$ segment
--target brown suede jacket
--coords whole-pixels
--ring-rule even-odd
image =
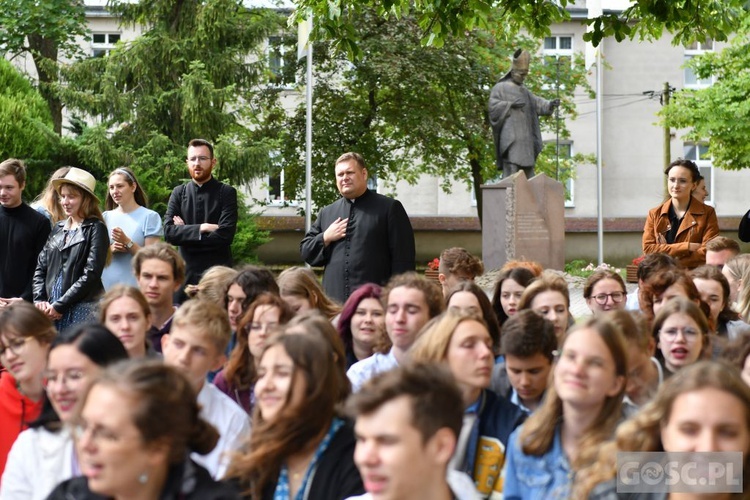
[[[706,250],[705,246],[708,241],[719,235],[718,220],[714,208],[704,204],[693,198],[677,232],[674,243],[670,244],[666,242],[665,235],[670,230],[669,209],[673,200],[668,200],[660,206],[650,210],[645,225],[642,240],[643,254],[658,253],[665,253],[675,257],[682,266],[689,269],[705,264]],[[689,243],[700,243],[700,248],[694,252],[689,250]]]

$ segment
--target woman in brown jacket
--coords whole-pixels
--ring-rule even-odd
[[[643,250],[645,254],[662,252],[673,256],[685,268],[692,269],[704,264],[706,252],[705,244],[719,234],[718,220],[714,208],[704,204],[692,196],[697,184],[700,173],[696,164],[690,160],[679,159],[672,162],[665,171],[668,178],[668,188],[671,198],[659,206],[650,210],[646,222],[642,239]]]

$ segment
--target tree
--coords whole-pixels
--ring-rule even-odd
[[[709,153],[712,157],[714,166],[726,169],[737,170],[750,166],[750,102],[747,97],[750,92],[750,77],[748,70],[750,63],[750,16],[746,16],[741,27],[729,46],[720,52],[711,52],[691,59],[688,64],[695,72],[697,77],[703,79],[713,77],[715,81],[713,85],[702,89],[684,89],[675,94],[668,105],[663,108],[661,114],[665,123],[671,127],[689,129],[684,138],[695,142],[709,140]]]
[[[12,157],[20,158],[33,162],[47,157],[48,149],[55,140],[50,113],[44,100],[37,91],[8,61],[0,59],[0,160]]]
[[[574,4],[574,0],[416,0],[339,0],[298,0],[296,15],[300,19],[311,12],[316,22],[313,38],[319,40],[333,40],[338,48],[355,57],[362,55],[359,45],[361,24],[360,20],[365,12],[372,9],[380,19],[400,19],[412,16],[421,31],[421,41],[427,45],[441,46],[452,37],[460,36],[475,29],[492,29],[496,22],[513,32],[522,28],[537,37],[549,34],[549,25],[571,19],[566,7]],[[597,45],[604,36],[614,36],[619,42],[627,37],[658,38],[665,29],[674,34],[676,44],[708,38],[723,40],[736,28],[747,1],[743,0],[634,0],[628,8],[620,14],[604,14],[589,22],[594,30],[584,37]]]
[[[490,88],[509,70],[511,53],[520,46],[536,51],[537,42],[521,36],[499,41],[495,33],[476,29],[461,37],[450,37],[442,48],[420,45],[421,29],[412,18],[385,21],[372,13],[362,16],[361,58],[350,63],[329,44],[316,44],[313,146],[313,178],[327,181],[314,184],[313,201],[318,208],[338,197],[332,178],[332,162],[341,152],[354,150],[363,154],[370,166],[369,171],[388,185],[404,179],[414,185],[422,175],[441,177],[443,191],[450,192],[454,181],[474,189],[481,220],[481,184],[499,176],[495,164],[492,134],[487,113]],[[304,106],[300,105],[293,116],[286,118],[280,113],[270,111],[269,116],[279,116],[279,126],[269,126],[265,133],[282,135],[280,161],[284,167],[284,191],[294,194],[302,193],[304,183],[304,163],[305,131]],[[574,64],[567,60],[559,66],[559,82],[555,62],[536,57],[527,84],[535,94],[554,98],[559,87],[563,116],[576,116],[571,97],[578,86],[588,88],[582,62]],[[553,145],[540,156],[539,169],[556,178]],[[565,161],[559,173],[562,181],[570,177],[572,162]],[[553,116],[542,121],[544,130],[555,132],[556,124]],[[569,136],[561,119],[560,136]],[[272,104],[274,97],[270,91],[267,100]]]
[[[39,89],[49,108],[55,133],[62,134],[62,112],[63,106],[55,90],[58,80],[58,59],[61,54],[71,57],[80,50],[75,38],[85,36],[86,31],[85,8],[82,0],[49,0],[39,1],[17,0],[0,0],[0,46],[2,50],[16,56],[28,54],[32,57],[37,74]]]
[[[61,91],[66,103],[80,116],[94,118],[81,131],[79,142],[81,160],[104,176],[115,165],[129,164],[154,187],[153,200],[165,204],[171,188],[187,175],[184,159],[186,144],[192,138],[203,137],[214,141],[219,164],[217,174],[237,186],[259,175],[267,166],[271,142],[250,142],[249,128],[256,114],[246,96],[265,81],[265,65],[262,52],[267,36],[280,28],[282,19],[276,12],[265,9],[247,9],[241,0],[143,0],[137,3],[115,1],[107,7],[125,24],[145,27],[142,35],[130,41],[122,42],[106,56],[78,61],[65,68],[64,73],[67,84]]]
[[[267,37],[281,28],[283,20],[277,12],[266,9],[247,9],[241,0],[142,0],[136,3],[124,1],[111,1],[107,8],[119,18],[122,24],[143,27],[143,34],[130,41],[122,41],[106,56],[75,61],[62,69],[65,84],[59,87],[60,96],[76,115],[73,120],[77,135],[74,142],[78,163],[103,180],[114,167],[126,164],[134,169],[149,196],[152,209],[163,212],[172,188],[188,176],[184,157],[189,139],[200,137],[213,141],[219,164],[213,175],[238,186],[266,171],[270,150],[276,146],[273,140],[251,141],[250,127],[258,118],[247,95],[267,81],[263,51]],[[255,248],[264,241],[265,233],[256,229],[246,206],[240,206],[243,230],[238,233],[235,243],[244,247],[237,260],[251,259]]]

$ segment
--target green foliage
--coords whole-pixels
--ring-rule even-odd
[[[268,231],[262,230],[257,227],[257,214],[251,212],[244,201],[243,196],[238,192],[239,217],[237,227],[237,231],[234,238],[231,249],[235,265],[254,263],[258,263],[257,251],[258,247],[270,241],[270,235]]]
[[[373,10],[380,19],[396,20],[412,17],[420,31],[420,39],[423,44],[438,47],[447,46],[451,37],[461,36],[476,29],[492,29],[499,25],[511,33],[523,28],[536,38],[549,33],[549,25],[571,19],[566,7],[575,4],[572,0],[549,1],[545,0],[344,0],[298,0],[297,4],[297,17],[302,18],[308,11],[312,11],[315,21],[313,40],[333,40],[337,48],[355,59],[367,54],[360,44],[367,38],[362,32],[362,17]],[[665,29],[675,34],[675,44],[708,38],[723,40],[736,28],[746,2],[742,0],[635,0],[621,15],[607,14],[590,21],[593,31],[585,36],[597,45],[604,36],[613,36],[618,40],[637,37],[648,39],[658,38]]]
[[[61,53],[69,58],[81,53],[77,41],[77,37],[84,37],[86,33],[85,6],[82,0],[48,0],[40,1],[18,0],[0,0],[0,54],[7,52],[14,56],[30,54],[35,66],[39,91],[46,102],[51,114],[53,131],[60,135],[62,131],[62,111],[63,107],[55,88],[58,81],[58,58]]]
[[[79,115],[95,117],[97,123],[82,127],[78,143],[80,159],[84,165],[103,176],[117,166],[130,165],[143,180],[155,210],[164,209],[171,189],[186,177],[185,150],[190,139],[200,137],[213,141],[219,162],[215,174],[235,185],[240,185],[265,173],[269,167],[269,152],[276,145],[271,141],[255,141],[251,133],[255,113],[247,97],[266,80],[263,50],[267,36],[277,31],[283,22],[279,14],[267,9],[247,9],[241,0],[143,0],[136,3],[114,1],[107,7],[120,17],[122,23],[145,26],[142,35],[130,41],[123,41],[105,57],[78,61],[63,69],[67,85],[59,89],[67,106]]]
[[[50,148],[54,147],[58,140],[52,129],[52,124],[49,110],[45,102],[36,89],[6,60],[0,58],[0,159],[12,157],[24,159],[30,168],[48,158]]]
[[[54,40],[60,50],[67,56],[72,56],[80,50],[80,46],[76,42],[76,37],[84,36],[86,27],[84,4],[82,0],[48,0],[40,1],[18,0],[0,0],[0,46],[6,51],[14,54],[18,54],[30,50],[27,37],[35,35],[46,39]]]
[[[689,130],[683,138],[697,142],[709,140],[709,153],[712,157],[714,166],[726,169],[735,170],[750,167],[750,101],[747,97],[750,92],[750,49],[750,16],[746,16],[742,26],[729,46],[720,52],[708,53],[691,59],[688,64],[700,79],[714,76],[715,82],[712,86],[702,89],[685,89],[673,95],[669,105],[662,109],[661,115],[665,123],[671,127]]]
[[[587,278],[595,272],[602,270],[612,271],[619,274],[624,278],[626,271],[623,269],[617,268],[606,263],[603,263],[599,265],[595,265],[595,264],[582,259],[575,259],[565,264],[564,268],[564,272],[572,276],[583,278]]]
[[[387,188],[401,180],[415,185],[423,174],[442,178],[441,188],[449,193],[454,183],[476,188],[484,182],[497,177],[492,134],[487,112],[490,89],[509,69],[511,53],[520,46],[536,51],[537,41],[518,36],[507,39],[496,33],[474,30],[458,37],[448,37],[443,48],[420,44],[421,27],[410,17],[385,21],[372,12],[363,12],[361,27],[363,58],[350,62],[330,44],[315,44],[315,84],[313,144],[313,203],[319,208],[339,197],[333,179],[333,161],[344,151],[358,151],[367,159],[369,173]],[[305,111],[303,102],[290,118],[279,112],[278,92],[268,91],[265,96],[266,116],[274,118],[274,124],[267,123],[265,133],[280,139],[280,162],[284,168],[284,191],[292,197],[304,192]],[[582,62],[560,64],[559,75],[556,66],[535,57],[527,84],[534,93],[550,99],[557,97],[558,84],[562,101],[560,138],[566,138],[565,117],[574,117],[573,92],[578,87],[588,88]],[[556,178],[554,148],[545,150],[546,159],[539,169]],[[570,176],[575,159],[562,163],[559,178],[563,181]],[[557,123],[554,117],[543,118],[543,130],[554,133]]]

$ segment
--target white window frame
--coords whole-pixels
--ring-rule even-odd
[[[684,63],[683,74],[683,80],[684,88],[693,89],[700,89],[710,87],[715,83],[715,79],[713,75],[707,79],[700,80],[686,64],[694,57],[706,54],[714,51],[715,42],[712,40],[707,40],[706,43],[700,42],[695,42],[685,49],[683,63]],[[695,83],[688,83],[689,75],[693,75],[691,79],[695,80]]]
[[[707,148],[708,144],[705,142],[685,142],[683,145],[683,157],[696,163],[702,176],[706,179],[708,196],[705,202],[708,205],[714,206],[715,178],[715,169],[713,165],[713,158],[709,156],[710,157],[700,158],[700,148]],[[687,154],[689,148],[695,148],[695,155],[689,157]]]
[[[122,39],[122,34],[119,32],[95,32],[91,34],[90,42],[91,56],[93,57],[106,56],[115,47],[116,43]],[[95,37],[104,36],[106,40],[103,42],[95,42]],[[116,40],[112,41],[111,37],[116,37]]]
[[[272,84],[276,87],[289,89],[294,88],[297,83],[297,77],[295,73],[295,82],[285,82],[281,79],[285,66],[285,57],[288,51],[293,48],[282,43],[284,38],[282,35],[273,35],[268,37],[266,45],[266,59],[268,63],[268,68],[275,76],[279,77],[279,82]],[[278,49],[278,73],[273,71],[272,58],[272,50],[277,47]]]
[[[542,44],[542,57],[545,62],[547,57],[554,57],[557,61],[562,57],[568,57],[572,68],[574,61],[574,43],[575,37],[571,34],[554,34],[544,38]],[[570,39],[570,49],[563,49],[559,48],[561,44],[560,42],[562,38]],[[545,45],[548,39],[555,39],[555,49],[547,49]],[[554,83],[544,83],[542,87],[546,90],[554,89],[555,87]]]
[[[267,179],[267,205],[273,207],[277,207],[290,206],[295,207],[299,205],[299,201],[295,200],[287,200],[284,189],[285,181],[285,170],[282,168],[278,176],[273,176],[269,175]],[[272,191],[272,183],[275,178],[279,178],[279,196],[274,198]]]

